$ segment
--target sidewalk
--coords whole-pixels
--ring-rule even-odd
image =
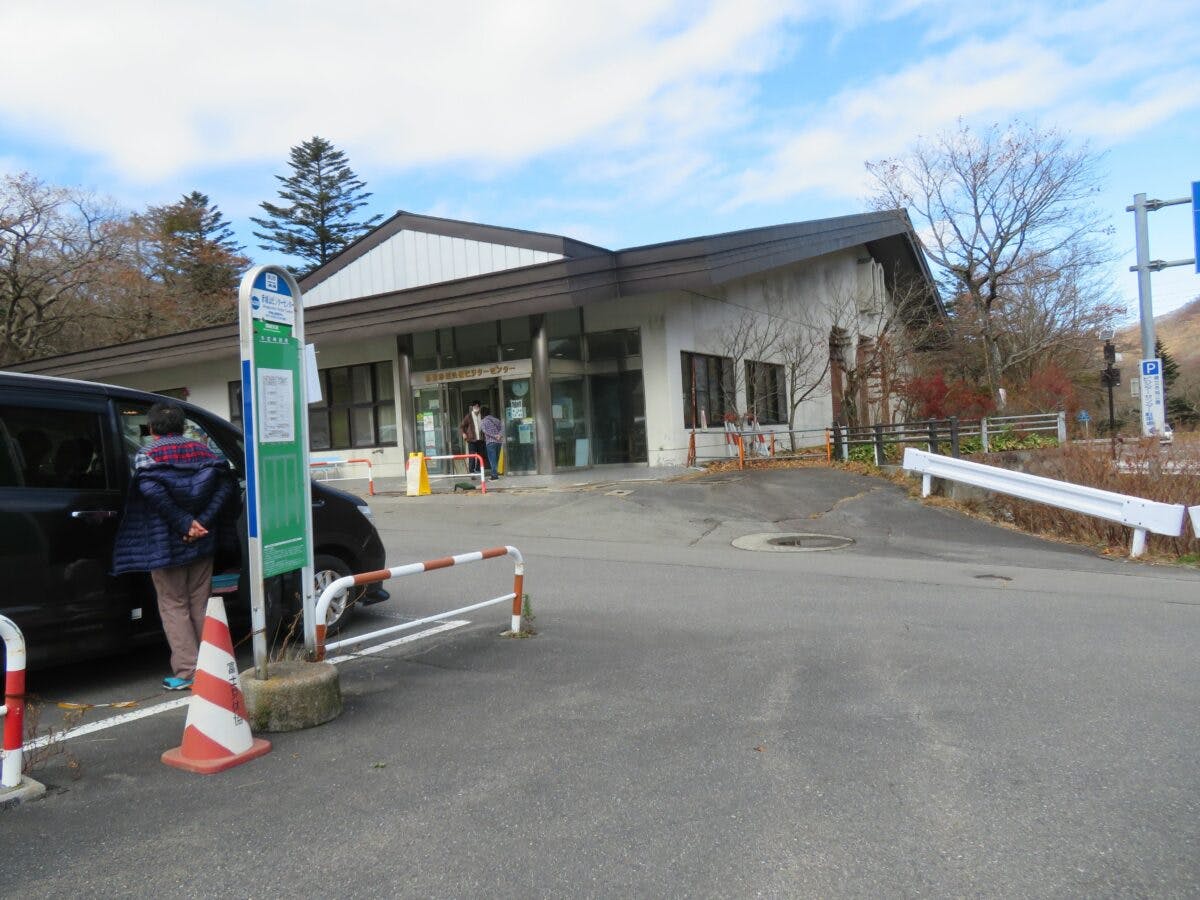
[[[645,464],[605,465],[547,475],[507,475],[487,482],[487,491],[570,490],[607,484],[654,481],[664,481],[701,470],[684,466],[649,466]],[[376,494],[392,495],[406,493],[406,479],[402,477],[376,478]],[[431,482],[433,493],[451,493],[455,483],[470,481],[478,485],[478,481],[464,474],[458,479],[436,479]]]

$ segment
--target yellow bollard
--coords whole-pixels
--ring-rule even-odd
[[[431,494],[427,469],[424,454],[420,452],[409,453],[408,465],[406,471],[406,496],[422,496]]]

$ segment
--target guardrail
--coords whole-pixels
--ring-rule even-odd
[[[1144,554],[1148,532],[1174,537],[1182,533],[1186,508],[1181,504],[1168,504],[958,459],[951,458],[906,447],[903,463],[904,469],[922,474],[922,496],[929,496],[933,477],[956,481],[989,490],[1116,522],[1133,529],[1130,556],[1136,558]]]
[[[831,429],[832,455],[848,461],[851,446],[869,445],[873,447],[876,465],[884,464],[885,444],[925,443],[930,453],[937,453],[941,440],[949,440],[951,457],[959,458],[961,441],[965,438],[979,437],[983,453],[990,453],[993,440],[998,434],[1005,431],[1036,432],[1052,432],[1060,445],[1067,442],[1066,413],[1060,412],[1011,416],[993,416],[978,420],[960,420],[956,417],[899,423],[858,426],[845,426],[835,423]]]
[[[0,717],[3,721],[3,761],[0,765],[0,795],[22,784],[26,649],[22,632],[11,619],[0,615],[0,634],[5,646],[5,685],[3,702],[0,706]]]
[[[326,651],[363,642],[507,601],[512,600],[511,629],[515,634],[521,631],[524,561],[519,549],[511,546],[502,546],[418,563],[414,563],[340,578],[328,584],[317,600],[315,609],[316,631],[316,645],[311,650],[315,659],[319,661],[324,659]],[[325,621],[332,598],[341,591],[350,587],[380,582],[393,578],[407,576],[500,557],[512,557],[515,563],[513,592],[453,610],[327,644]]]
[[[375,495],[373,476],[373,466],[371,460],[364,458],[355,458],[353,459],[326,459],[314,460],[310,462],[311,475],[318,480],[326,481],[361,480],[361,476],[357,477],[345,476],[331,476],[323,473],[340,471],[340,467],[344,465],[365,465],[367,469],[368,492],[371,497]]]

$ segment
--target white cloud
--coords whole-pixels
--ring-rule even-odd
[[[597,136],[640,142],[663,121],[693,131],[718,124],[724,81],[754,75],[771,62],[778,46],[774,36],[789,14],[787,4],[773,0],[713,0],[701,8],[674,0],[618,0],[602,4],[565,4],[548,0],[443,4],[357,0],[320,12],[299,12],[293,1],[179,3],[136,1],[111,3],[10,0],[0,10],[0,33],[6,34],[6,87],[0,96],[0,120],[24,132],[100,155],[125,178],[153,180],[202,164],[209,166],[279,159],[286,148],[317,132],[350,150],[355,161],[393,168],[455,160],[477,160],[487,164],[513,162]],[[720,98],[710,113],[704,103],[689,102],[690,120],[670,122],[671,100],[687,100]]]
[[[927,37],[942,47],[884,76],[840,92],[807,114],[800,128],[768,136],[769,153],[741,173],[731,207],[776,201],[812,190],[834,196],[861,196],[868,187],[863,161],[899,153],[918,136],[946,129],[959,118],[980,122],[1002,121],[1012,117],[1034,118],[1105,145],[1134,137],[1168,118],[1200,106],[1200,77],[1192,63],[1200,29],[1189,23],[1196,17],[1181,5],[1167,4],[1176,21],[1164,22],[1161,8],[1151,17],[1130,0],[1113,0],[1084,8],[1074,4],[1066,10],[1022,4],[993,6],[985,21],[968,19],[961,5],[933,3],[929,14],[938,13]],[[972,36],[982,32],[994,35],[986,39]]]

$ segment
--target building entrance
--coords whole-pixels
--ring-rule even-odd
[[[505,379],[483,379],[448,382],[415,389],[414,394],[415,426],[417,446],[427,457],[467,453],[460,426],[472,402],[477,401],[505,424],[504,466],[506,474],[536,473],[535,433],[529,378]],[[440,461],[430,463],[430,472],[466,471],[463,461],[455,461],[453,469]]]

